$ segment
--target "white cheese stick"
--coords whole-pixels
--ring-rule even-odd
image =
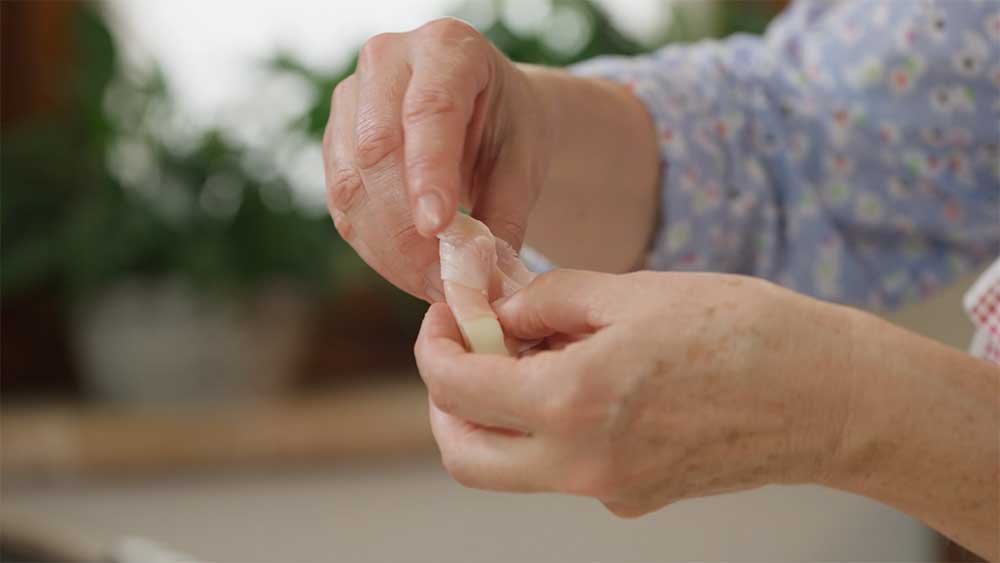
[[[452,224],[439,235],[441,271],[445,299],[457,321],[468,348],[477,353],[509,355],[500,325],[490,305],[491,301],[512,294],[531,281],[534,276],[521,262],[512,248],[503,241],[494,237],[486,225],[466,215],[457,214]]]

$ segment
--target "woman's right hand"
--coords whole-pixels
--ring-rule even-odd
[[[550,132],[546,106],[525,73],[494,48],[477,30],[458,19],[438,19],[408,33],[387,33],[374,36],[361,49],[356,72],[337,86],[332,95],[330,115],[324,137],[324,157],[329,210],[340,235],[381,275],[405,291],[429,301],[442,300],[436,235],[450,224],[459,204],[466,206],[496,234],[517,249],[522,244],[529,212],[536,200],[548,168]]]

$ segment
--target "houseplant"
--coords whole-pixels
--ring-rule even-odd
[[[174,128],[175,113],[167,84],[156,68],[142,72],[122,66],[110,31],[93,7],[81,4],[74,23],[75,60],[61,110],[5,133],[2,160],[3,207],[2,286],[4,302],[38,294],[56,295],[90,387],[103,397],[150,400],[216,396],[273,385],[284,374],[290,374],[307,320],[306,300],[336,292],[365,275],[325,217],[295,206],[287,179],[252,162],[254,155],[218,130],[208,129],[182,136]]]
[[[150,399],[172,395],[228,394],[253,372],[290,373],[293,354],[286,349],[268,359],[247,356],[268,350],[268,344],[313,325],[311,371],[322,373],[365,371],[388,358],[405,363],[422,305],[389,287],[366,267],[337,235],[325,215],[296,205],[291,184],[267,154],[239,143],[219,128],[190,129],[183,126],[165,77],[155,69],[128,68],[120,59],[114,39],[93,5],[79,4],[76,16],[73,53],[61,110],[4,133],[0,179],[3,184],[1,290],[6,318],[10,303],[28,303],[28,318],[40,310],[33,302],[56,303],[41,311],[59,316],[54,326],[71,327],[87,379],[106,396],[148,394]],[[501,16],[484,25],[484,33],[514,60],[562,66],[601,54],[633,55],[651,48],[621,34],[602,11],[589,2],[559,0],[533,31],[516,30]],[[329,94],[337,83],[353,71],[353,61],[336,69],[309,69],[287,54],[277,54],[270,62],[272,72],[297,78],[309,87],[313,103],[288,123],[286,134],[318,144],[329,113]],[[746,28],[758,31],[770,13],[763,3],[727,2],[718,11],[724,26],[695,32],[680,16],[657,42]],[[193,375],[186,384],[163,389],[147,381],[180,381],[181,374]],[[552,32],[568,26],[576,35],[554,42]],[[144,385],[136,374],[142,368],[151,374]],[[285,319],[282,330],[272,330],[278,316]],[[502,2],[486,2],[499,14]],[[263,381],[276,381],[281,375],[263,375]],[[679,15],[693,8],[682,2]],[[323,312],[311,323],[310,312]],[[4,381],[11,378],[5,361]]]

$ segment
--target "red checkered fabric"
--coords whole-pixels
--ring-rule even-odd
[[[977,329],[977,333],[971,349],[974,354],[994,363],[1000,363],[1000,258],[986,270],[986,271],[966,294],[964,300],[965,308]]]

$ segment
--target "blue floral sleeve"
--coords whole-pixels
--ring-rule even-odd
[[[647,258],[649,268],[739,272],[769,278],[791,288],[827,299],[877,308],[894,306],[928,292],[1000,255],[1000,3],[995,0],[860,0],[839,2],[797,1],[760,36],[738,35],[725,40],[667,47],[643,58],[599,58],[576,66],[573,72],[621,81],[643,101],[656,124],[663,164],[661,220]]]

